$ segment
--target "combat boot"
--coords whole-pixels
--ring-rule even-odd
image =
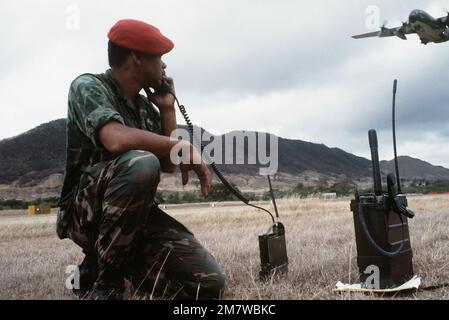
[[[116,273],[107,272],[104,271],[99,273],[99,275],[90,291],[87,295],[85,299],[90,300],[123,300],[123,296],[125,289],[125,282],[124,278],[120,275]]]
[[[81,264],[78,266],[79,270],[79,288],[73,287],[72,292],[81,299],[84,299],[87,295],[92,289],[94,283],[98,275],[98,271],[97,260],[96,255],[86,255]],[[74,280],[72,280],[73,285]]]

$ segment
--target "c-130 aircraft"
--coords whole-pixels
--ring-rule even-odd
[[[357,39],[372,37],[378,37],[382,38],[385,37],[396,36],[406,41],[407,39],[406,35],[416,33],[419,37],[422,43],[426,45],[431,42],[438,43],[449,41],[449,12],[447,17],[435,18],[423,10],[413,10],[410,15],[408,22],[404,22],[401,27],[389,28],[382,26],[380,31],[372,32],[351,37]]]

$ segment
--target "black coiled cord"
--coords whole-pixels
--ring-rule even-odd
[[[242,193],[229,183],[218,168],[214,161],[210,161],[209,156],[203,153],[204,146],[201,140],[200,146],[201,150],[201,155],[206,157],[210,165],[217,176],[227,189],[240,200],[247,205],[266,212],[269,214],[274,224],[276,224],[274,217],[271,212],[265,209],[249,203],[250,202]],[[184,105],[180,104],[176,96],[171,92],[170,92],[173,96],[180,111],[184,119],[190,133],[192,137],[193,141],[195,141],[194,130],[193,125],[188,115]]]

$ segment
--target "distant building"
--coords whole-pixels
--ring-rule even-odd
[[[329,200],[336,199],[337,197],[337,193],[321,193],[320,195],[320,199]]]

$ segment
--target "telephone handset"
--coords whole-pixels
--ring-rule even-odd
[[[170,93],[170,86],[167,81],[163,80],[160,86],[154,88],[155,93],[161,94],[164,95]]]
[[[404,204],[402,204],[398,196],[397,191],[395,186],[395,182],[396,178],[393,174],[389,174],[387,177],[387,181],[388,193],[392,206],[394,212],[401,214],[411,219],[414,218],[415,214],[414,212],[407,208],[406,208]]]

